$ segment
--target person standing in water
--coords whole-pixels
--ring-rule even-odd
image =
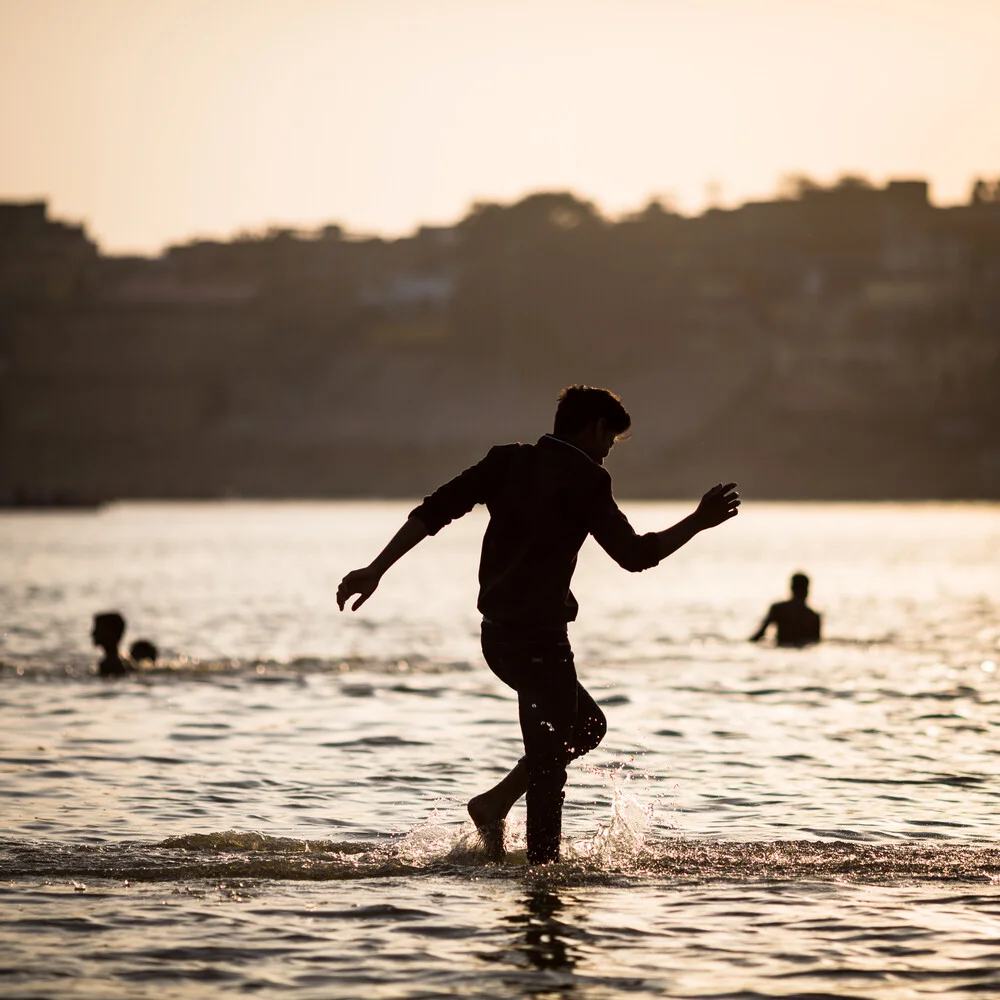
[[[791,596],[789,600],[772,604],[756,633],[750,637],[750,642],[758,642],[765,634],[772,623],[777,627],[776,645],[786,647],[802,647],[819,642],[821,637],[821,616],[807,605],[810,579],[804,573],[798,572],[792,575],[790,582]]]
[[[98,666],[100,677],[123,677],[136,671],[132,662],[120,655],[119,646],[125,631],[125,620],[119,612],[102,612],[94,615],[91,635],[93,644],[103,650],[104,658]]]
[[[558,861],[567,763],[597,747],[606,732],[606,718],[577,678],[567,625],[577,617],[578,605],[569,587],[580,547],[589,534],[626,570],[637,572],[653,567],[702,531],[736,516],[740,502],[733,483],[711,487],[691,515],[665,530],[637,535],[613,497],[611,477],[602,464],[616,441],[630,429],[631,419],[618,396],[606,389],[573,384],[560,392],[553,430],[534,443],[494,446],[482,460],[425,498],[371,564],[347,573],[337,589],[339,609],[357,594],[351,610],[357,610],[373,594],[386,570],[419,542],[481,503],[491,514],[480,556],[478,608],[482,614],[482,650],[491,670],[516,693],[525,754],[495,787],[471,799],[467,809],[491,858],[503,858],[505,817],[518,798],[527,794],[527,856],[532,865]]]

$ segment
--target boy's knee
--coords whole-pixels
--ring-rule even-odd
[[[607,732],[607,722],[603,713],[599,712],[588,717],[580,728],[575,747],[570,747],[570,760],[583,755],[594,749],[601,743]]]

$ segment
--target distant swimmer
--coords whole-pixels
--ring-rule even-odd
[[[144,663],[155,664],[158,657],[158,650],[154,643],[147,639],[138,639],[130,646],[130,658],[134,664]]]
[[[775,624],[777,628],[776,645],[787,647],[801,647],[819,642],[821,637],[821,616],[807,605],[806,600],[809,590],[809,577],[799,572],[790,577],[791,599],[776,603],[771,606],[758,631],[749,640],[756,643],[763,637],[771,624]]]
[[[368,566],[348,572],[337,589],[339,609],[357,594],[351,610],[356,610],[373,594],[387,570],[416,544],[482,503],[491,515],[481,547],[478,607],[483,616],[481,639],[485,660],[496,676],[516,692],[525,755],[496,786],[468,801],[468,811],[491,858],[504,857],[504,825],[509,809],[527,793],[527,853],[529,864],[559,861],[564,788],[569,762],[596,748],[607,730],[604,714],[578,680],[567,628],[579,609],[569,586],[582,544],[590,534],[620,566],[635,573],[655,566],[698,534],[736,516],[740,502],[733,483],[713,485],[690,515],[663,531],[638,535],[616,503],[604,461],[616,441],[630,429],[631,419],[618,396],[605,389],[574,384],[560,392],[553,430],[534,443],[494,446],[482,460],[425,498],[378,556]]]
[[[94,615],[92,633],[93,644],[103,650],[105,655],[99,666],[99,672],[101,677],[122,677],[134,672],[135,668],[132,662],[119,654],[119,646],[125,631],[125,620],[119,612],[105,612]]]

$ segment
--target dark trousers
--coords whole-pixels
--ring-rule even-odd
[[[482,649],[487,662],[493,672],[518,694],[519,716],[525,751],[524,760],[528,771],[527,806],[527,855],[530,863],[541,863],[558,860],[566,768],[568,762],[595,748],[604,737],[607,727],[605,716],[589,694],[577,680],[573,656],[565,627],[523,627],[484,621],[482,629]]]

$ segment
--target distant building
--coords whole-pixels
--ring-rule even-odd
[[[153,257],[101,256],[83,227],[51,220],[46,202],[0,203],[0,497],[415,495],[502,436],[534,433],[566,380],[605,380],[625,395],[641,429],[616,458],[616,479],[627,496],[686,496],[722,466],[760,497],[1000,496],[1000,182],[982,180],[968,205],[936,208],[924,180],[900,179],[881,186],[850,176],[826,187],[801,178],[776,199],[689,217],[655,208],[614,222],[568,193],[534,194],[512,205],[478,205],[456,226],[426,226],[401,239],[364,236],[332,225],[307,232],[274,228],[225,240],[195,239]]]
[[[97,246],[87,237],[84,227],[50,220],[46,201],[0,203],[0,304],[50,304],[62,302],[85,293],[92,278],[98,259]]]

